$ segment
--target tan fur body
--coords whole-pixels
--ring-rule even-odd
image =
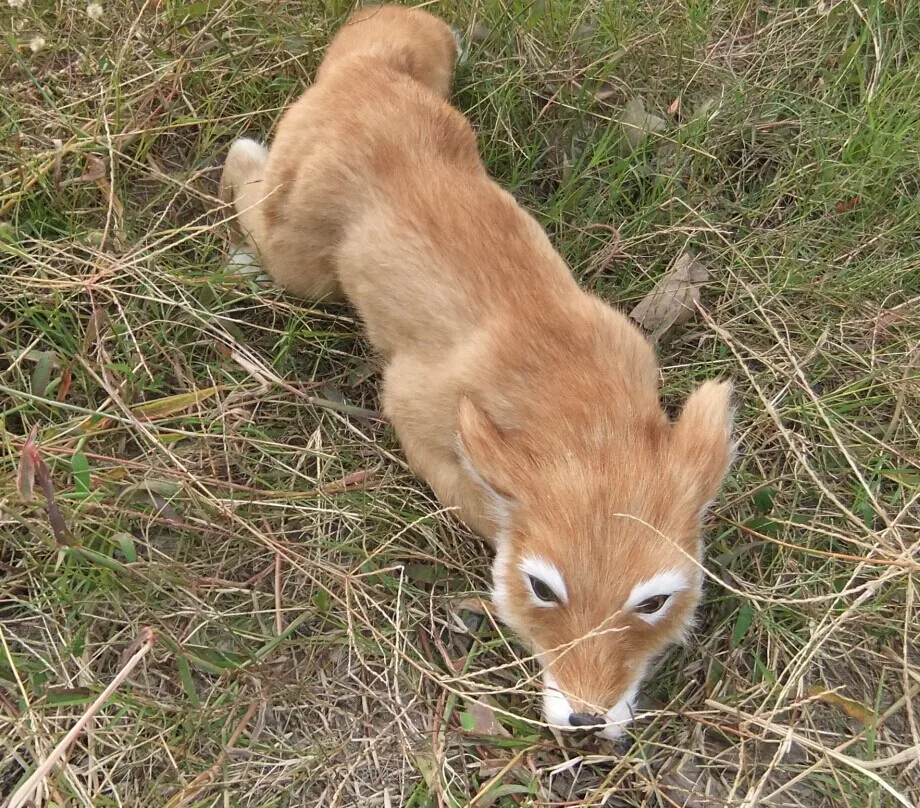
[[[226,159],[222,194],[234,203],[248,245],[277,284],[310,299],[343,297],[358,311],[373,346],[384,361],[382,403],[411,465],[446,506],[456,506],[463,520],[496,546],[496,600],[500,613],[540,655],[552,686],[564,690],[571,710],[600,714],[622,704],[656,653],[685,632],[700,593],[700,514],[716,492],[730,460],[728,386],[709,382],[693,395],[678,423],[671,425],[659,404],[657,363],[648,342],[624,316],[580,288],[536,221],[486,175],[469,123],[447,100],[457,52],[447,25],[424,12],[386,6],[358,12],[334,38],[313,85],[282,119],[269,153],[250,141],[237,142]],[[622,608],[634,586],[670,569],[680,570],[688,585],[673,593],[667,617],[651,627]],[[536,604],[519,565],[533,555],[563,575],[566,604]]]

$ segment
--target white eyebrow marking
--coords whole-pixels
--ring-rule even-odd
[[[536,556],[529,556],[522,559],[519,564],[519,569],[527,576],[533,576],[547,585],[554,593],[561,603],[566,604],[568,600],[567,590],[561,574],[554,565]],[[557,604],[539,599],[532,591],[528,581],[528,587],[533,605],[543,608],[552,608]]]
[[[690,582],[684,573],[674,569],[669,569],[658,572],[650,578],[635,585],[623,606],[623,611],[628,611],[634,608],[646,599],[659,595],[671,595],[689,588]],[[668,613],[673,599],[669,598],[658,612],[651,614],[637,614],[639,618],[651,625],[658,623]]]

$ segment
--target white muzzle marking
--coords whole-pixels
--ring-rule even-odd
[[[573,731],[579,728],[570,725],[569,718],[573,710],[567,698],[552,675],[544,671],[543,717],[546,724],[564,731]],[[638,684],[634,684],[618,702],[605,714],[606,726],[596,732],[597,735],[609,740],[616,740],[624,735],[624,727],[632,721],[635,708],[635,701],[638,691]]]

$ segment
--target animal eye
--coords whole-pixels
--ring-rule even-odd
[[[528,576],[531,587],[535,596],[540,600],[549,603],[554,603],[558,602],[558,598],[553,590],[544,582],[534,576]]]
[[[648,615],[656,613],[664,606],[669,597],[668,595],[657,595],[644,600],[635,607],[634,611],[640,614],[644,614]]]

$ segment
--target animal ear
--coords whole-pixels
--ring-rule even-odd
[[[701,511],[715,498],[726,475],[734,454],[734,445],[731,437],[734,414],[732,403],[732,383],[711,381],[703,384],[690,395],[674,427],[671,445],[674,461],[686,474]]]
[[[505,437],[489,415],[465,395],[460,398],[458,409],[458,450],[465,469],[484,489],[492,499],[499,513],[505,512],[514,498],[514,484],[507,467],[511,460],[511,452]]]

